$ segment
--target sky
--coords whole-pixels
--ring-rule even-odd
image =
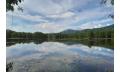
[[[13,30],[19,32],[36,32],[51,33],[55,33],[60,32],[67,29],[81,30],[86,29],[98,28],[101,27],[108,26],[114,23],[112,18],[108,17],[110,14],[114,14],[114,7],[110,4],[110,0],[108,0],[106,4],[100,4],[101,0],[33,0],[24,0],[23,2],[18,5],[23,8],[23,12],[19,11],[18,10],[16,5],[15,8],[14,12],[8,11],[6,15],[7,17],[7,22],[6,20],[7,25],[7,29]]]

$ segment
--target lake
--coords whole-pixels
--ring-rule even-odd
[[[16,42],[8,42],[7,47],[7,64],[11,63],[11,65],[7,67],[11,67],[8,70],[8,72],[114,72],[114,49],[110,47],[114,47],[112,46],[108,46],[98,45],[94,45],[95,43],[91,45],[87,45],[86,43],[88,42],[83,43],[75,41],[39,41],[35,42],[31,40],[32,41]]]

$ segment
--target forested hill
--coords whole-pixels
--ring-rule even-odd
[[[59,33],[64,34],[70,34],[79,32],[81,31],[77,30],[76,30],[69,29],[65,30]]]
[[[73,30],[71,29],[65,30],[59,33],[64,34],[68,34],[77,33],[84,32],[92,30],[92,31],[105,30],[113,30],[114,32],[114,24],[112,24],[112,25],[100,28],[89,29],[81,30]]]
[[[58,40],[63,39],[97,39],[106,38],[113,39],[114,37],[114,25],[110,25],[110,26],[99,28],[90,29],[80,30],[71,30],[71,29],[63,31],[59,33],[43,34],[45,33],[38,32],[32,33],[20,32],[16,32],[11,30],[7,30],[7,32],[6,30],[7,36],[6,35],[7,39],[16,39],[14,38],[18,39],[16,38],[32,39],[49,39],[47,38],[52,39],[60,39]]]

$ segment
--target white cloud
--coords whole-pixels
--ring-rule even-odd
[[[67,18],[69,18],[75,15],[73,12],[67,11],[67,12],[59,14],[53,15],[48,16],[51,18],[64,18],[62,19]]]
[[[50,23],[43,23],[41,24],[37,24],[33,26],[34,28],[39,30],[40,31],[44,31],[45,33],[54,32],[54,33],[62,31],[65,27],[66,26],[58,24]]]
[[[104,26],[110,23],[105,24],[103,23],[113,21],[112,19],[106,18],[109,14],[113,14],[113,7],[111,6],[100,6],[99,4],[100,0],[33,0],[35,1],[29,0],[23,0],[25,1],[21,3],[20,6],[22,6],[24,10],[23,12],[16,10],[13,13],[9,12],[7,14],[7,28],[9,28],[13,30],[20,31],[28,31],[33,32],[37,31],[48,32],[57,32],[61,31],[65,29],[72,28],[72,29],[87,28],[99,27]],[[11,17],[9,16],[12,16],[16,18],[20,23],[15,24],[15,26],[11,24]],[[32,23],[32,24],[29,25],[25,22],[22,20],[26,20]],[[99,17],[107,20],[103,20],[99,21]],[[36,22],[37,22],[39,23],[36,24]],[[92,22],[93,24],[90,23]],[[21,28],[23,27],[24,29]],[[35,23],[33,23],[34,21]],[[89,9],[86,9],[87,8]],[[12,27],[13,26],[15,27]]]
[[[82,20],[91,19],[99,17],[104,17],[112,13],[111,11],[106,11],[108,10],[104,11],[101,10],[105,10],[103,8],[105,7],[101,8],[103,7],[98,7],[100,8],[97,8],[89,10],[84,11],[78,14],[75,19],[78,20]]]
[[[42,19],[42,16],[40,16],[36,15],[34,16],[27,14],[22,13],[24,14],[14,13],[10,13],[12,12],[6,14],[12,17],[10,18],[15,17],[20,18],[25,20],[34,21],[42,21],[47,22],[47,20]]]
[[[25,0],[22,5],[23,5],[24,8],[29,10],[32,11],[41,13],[49,15],[47,14],[59,14],[68,10],[75,7],[79,7],[77,6],[81,7],[85,5],[92,0],[83,0],[85,1],[81,0],[75,0],[77,1],[73,0],[59,0],[61,1],[55,0],[33,0],[35,1],[29,0]]]
[[[111,21],[113,19],[107,19],[98,21],[88,22],[79,26],[79,29],[83,30],[81,29],[87,29],[98,28],[111,25],[112,24],[106,24],[108,23],[104,24],[103,23]]]

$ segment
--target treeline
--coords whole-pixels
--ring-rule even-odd
[[[11,30],[7,30],[6,33],[6,38],[9,39],[38,39],[45,40],[47,37],[47,35],[43,33],[39,32],[32,33],[26,32],[16,32]]]
[[[62,32],[58,33],[52,33],[46,34],[39,32],[31,33],[21,32],[17,32],[9,30],[7,30],[7,39],[18,39],[16,38],[21,39],[34,39],[49,40],[68,40],[66,39],[73,40],[81,40],[86,39],[90,40],[97,39],[113,39],[114,37],[114,25],[112,25],[110,26],[101,28],[89,29],[78,31],[77,29],[76,33],[73,29],[74,33],[70,32],[66,33]]]
[[[89,29],[84,30],[80,31],[77,30],[76,33],[74,30],[72,34],[72,32],[65,33],[63,32],[59,33],[49,34],[49,38],[54,39],[59,39],[57,40],[61,39],[65,40],[66,39],[71,39],[76,40],[81,39],[79,40],[88,39],[90,40],[95,39],[114,39],[114,25],[112,25],[110,26],[101,28]]]

